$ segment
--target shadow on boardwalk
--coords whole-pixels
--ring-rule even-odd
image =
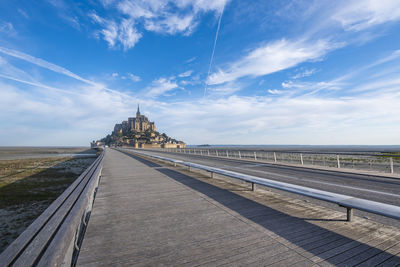
[[[308,252],[310,257],[317,256],[329,263],[335,265],[344,263],[347,266],[352,266],[363,263],[369,266],[373,266],[381,263],[388,266],[394,266],[400,263],[400,257],[394,255],[379,249],[313,224],[307,221],[330,221],[333,219],[303,218],[295,217],[284,213],[241,196],[229,191],[196,179],[176,171],[165,168],[159,168],[157,170],[172,179],[194,190],[203,194],[216,201],[227,208],[235,212],[292,243]],[[123,153],[153,168],[163,167],[160,165],[128,153]],[[365,233],[358,238],[368,235]],[[381,243],[386,242],[382,238]],[[389,248],[397,242],[385,248]],[[306,236],[310,237],[305,239]]]

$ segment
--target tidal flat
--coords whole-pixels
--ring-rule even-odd
[[[93,163],[99,152],[86,148],[20,148],[1,147],[0,150],[0,253],[28,227],[82,172]]]

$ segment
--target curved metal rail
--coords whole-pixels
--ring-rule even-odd
[[[157,159],[170,162],[176,166],[177,164],[205,171],[210,172],[212,178],[214,173],[242,180],[252,184],[252,190],[254,190],[256,184],[297,194],[337,204],[347,209],[347,221],[351,221],[353,213],[353,209],[356,209],[396,219],[400,219],[400,207],[393,205],[377,202],[345,195],[325,191],[291,184],[267,179],[217,168],[179,160],[153,155],[142,152],[130,150],[125,150],[127,151]]]
[[[90,214],[101,172],[104,155],[105,151],[53,202],[13,243],[12,242],[0,256],[0,266],[49,266],[74,265],[76,260]]]

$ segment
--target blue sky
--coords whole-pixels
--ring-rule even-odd
[[[139,102],[142,112],[155,122],[159,131],[190,144],[240,144],[389,145],[400,144],[400,0],[323,1],[299,0],[242,1],[234,0],[98,0],[84,1],[45,0],[41,1],[0,1],[0,145],[87,145],[91,140],[101,138],[112,131],[114,124],[133,116]]]

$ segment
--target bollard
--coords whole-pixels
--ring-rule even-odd
[[[274,161],[276,164],[277,161],[276,152],[274,152]]]
[[[210,156],[210,152],[211,151],[207,150],[208,156]]]
[[[241,154],[239,150],[238,154],[239,152],[239,159],[241,159]]]
[[[340,166],[340,162],[339,155],[337,155],[337,168],[342,168]]]
[[[303,159],[303,155],[301,154],[300,153],[301,165],[304,165]]]
[[[212,172],[210,172],[210,178],[214,178],[214,173]]]
[[[257,160],[257,156],[255,150],[254,153],[254,160]]]
[[[200,150],[200,155],[204,155],[202,153],[202,150]]]
[[[216,150],[216,155],[218,158],[218,150]]]
[[[255,191],[256,187],[255,183],[252,182],[251,185],[252,186],[251,191]]]
[[[227,158],[229,158],[229,155],[227,150],[226,153]]]

